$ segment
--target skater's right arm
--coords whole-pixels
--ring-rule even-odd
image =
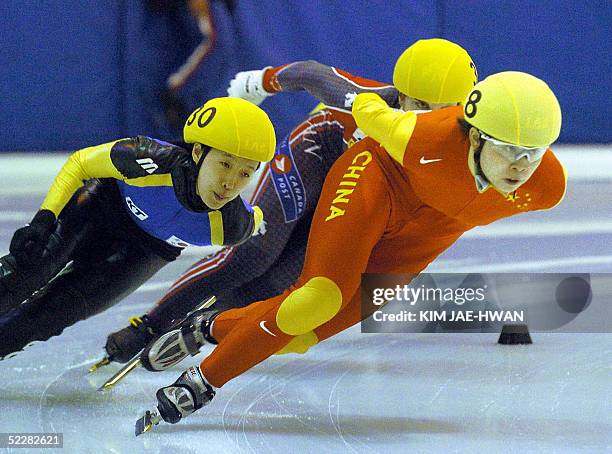
[[[228,91],[229,96],[241,97],[257,104],[261,103],[265,98],[281,91],[300,91],[305,90],[328,106],[343,109],[350,110],[353,101],[356,94],[367,92],[377,93],[391,106],[397,106],[399,92],[393,86],[355,76],[347,72],[337,68],[325,65],[313,60],[300,61],[277,67],[267,67],[262,70],[241,72],[237,74],[230,84]]]
[[[70,156],[56,177],[46,197],[41,206],[41,210],[50,210],[57,217],[77,189],[82,186],[84,181],[94,178],[112,178],[125,181],[129,179],[131,184],[142,186],[154,184],[161,185],[173,185],[169,172],[180,160],[185,158],[185,151],[173,145],[142,136],[133,138],[123,139],[79,150]],[[177,149],[183,153],[176,153]],[[153,172],[149,173],[154,168]]]
[[[30,223],[16,231],[13,236],[9,248],[10,252],[21,265],[32,266],[36,264],[40,258],[44,248],[55,225],[57,217],[77,189],[83,185],[83,181],[98,176],[118,177],[118,172],[112,165],[108,165],[110,150],[116,142],[104,144],[80,150],[73,154],[64,165],[55,179],[48,193],[39,210]]]
[[[415,128],[417,120],[417,116],[415,112],[411,111],[399,111],[390,107],[385,101],[375,94],[361,94],[356,97],[352,110],[352,113],[358,127],[367,135],[383,145],[392,158],[401,164],[405,166],[404,161],[405,150]]]

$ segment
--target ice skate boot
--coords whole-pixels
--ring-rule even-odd
[[[219,311],[211,309],[197,310],[191,315],[176,329],[170,331],[162,335],[149,344],[140,355],[142,366],[151,371],[163,371],[173,366],[189,355],[195,356],[205,343],[217,344],[217,341],[210,335],[210,328]]]

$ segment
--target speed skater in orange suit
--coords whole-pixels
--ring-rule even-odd
[[[356,95],[363,92],[378,93],[390,106],[408,110],[428,110],[461,104],[477,81],[475,66],[465,49],[447,40],[434,38],[416,41],[397,58],[393,74],[393,86],[355,76],[339,69],[310,60],[297,62],[277,67],[238,73],[229,85],[228,94],[259,104],[274,93],[306,90],[325,103],[325,107],[309,116],[279,142],[272,160],[258,181],[252,202],[260,206],[265,215],[265,221],[255,236],[241,245],[226,248],[195,263],[182,274],[159,302],[144,314],[131,318],[129,325],[108,335],[105,347],[107,356],[111,361],[128,362],[154,339],[169,330],[175,320],[181,320],[199,303],[214,294],[217,298],[214,309],[221,310],[241,307],[278,295],[297,280],[302,270],[310,225],[325,178],[335,160],[353,143],[362,137],[349,110]]]
[[[463,106],[422,113],[395,111],[375,94],[361,94],[356,97],[352,111],[357,125],[368,137],[355,144],[334,163],[326,179],[312,222],[303,270],[296,282],[281,294],[240,309],[233,309],[217,313],[206,311],[194,314],[180,329],[168,333],[142,351],[141,360],[146,368],[154,371],[165,370],[207,342],[219,344],[199,366],[188,368],[173,384],[157,390],[158,412],[166,422],[175,423],[210,402],[218,388],[279,351],[302,352],[354,324],[360,320],[359,284],[362,273],[418,273],[469,229],[524,212],[553,208],[565,195],[566,179],[563,168],[549,147],[560,136],[561,112],[556,96],[542,80],[522,72],[503,72],[489,76],[470,91]]]

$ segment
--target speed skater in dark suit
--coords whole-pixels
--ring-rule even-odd
[[[259,233],[249,242],[239,247],[228,248],[195,264],[177,280],[166,295],[144,316],[132,318],[129,326],[110,335],[105,346],[107,354],[114,361],[125,362],[139,352],[156,335],[163,333],[173,320],[182,318],[199,302],[211,295],[217,296],[216,310],[240,307],[279,294],[297,279],[302,269],[310,225],[326,175],[332,165],[352,143],[361,138],[350,112],[353,100],[358,93],[367,92],[377,93],[391,106],[405,110],[429,110],[462,103],[478,79],[475,67],[468,53],[458,45],[443,39],[419,40],[406,49],[395,63],[392,86],[354,76],[341,70],[312,61],[298,62],[274,68],[238,73],[231,83],[228,93],[258,104],[276,92],[306,90],[328,106],[313,114],[295,128],[279,143],[274,157],[263,174],[255,192],[253,202],[262,207],[267,219]]]
[[[274,129],[266,113],[255,105],[242,99],[225,97],[212,99],[192,113],[187,120],[184,129],[184,141],[193,145],[192,152],[165,142],[142,136],[115,141],[82,149],[71,155],[55,179],[39,210],[30,223],[16,231],[10,244],[10,253],[0,259],[0,358],[18,351],[34,341],[44,341],[60,333],[68,326],[101,312],[130,294],[190,245],[204,246],[208,245],[229,246],[247,241],[263,222],[263,212],[240,197],[261,164],[272,159],[276,142]]]

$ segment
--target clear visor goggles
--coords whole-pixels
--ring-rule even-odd
[[[501,154],[508,160],[513,162],[521,159],[526,156],[529,162],[534,162],[542,158],[549,146],[537,147],[526,147],[508,143],[493,138],[480,131],[480,137],[485,140],[495,145],[497,151]]]

